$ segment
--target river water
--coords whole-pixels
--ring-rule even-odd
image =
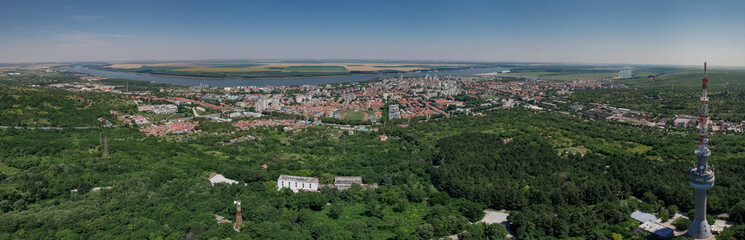
[[[621,78],[632,78],[633,73],[632,75],[633,68],[629,67],[625,67],[619,71],[618,76]]]
[[[110,71],[95,69],[79,66],[66,66],[62,68],[70,71],[89,74],[94,76],[138,80],[159,83],[164,83],[176,85],[192,86],[196,86],[202,83],[217,87],[254,86],[286,86],[309,85],[361,81],[382,77],[394,77],[403,75],[404,77],[432,75],[437,75],[441,76],[452,75],[466,76],[484,73],[498,72],[509,69],[500,67],[490,68],[478,68],[454,70],[447,70],[436,72],[413,72],[389,74],[355,74],[339,76],[317,77],[293,78],[269,78],[247,79],[206,79],[175,77],[170,77],[122,72]]]

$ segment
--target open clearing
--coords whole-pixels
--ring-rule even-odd
[[[485,215],[484,215],[483,219],[479,221],[484,223],[491,224],[497,223],[505,225],[505,227],[508,231],[507,239],[513,239],[515,235],[510,228],[507,218],[509,215],[509,213],[503,210],[498,211],[492,210],[487,210],[489,209],[485,210],[484,211]]]

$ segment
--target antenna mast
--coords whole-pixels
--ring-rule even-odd
[[[702,80],[702,90],[699,120],[699,143],[697,148],[694,152],[697,158],[696,165],[690,170],[689,177],[689,185],[695,189],[695,211],[694,218],[686,234],[694,239],[706,239],[712,237],[711,228],[706,219],[707,190],[713,186],[715,180],[714,169],[708,163],[708,157],[711,153],[708,148],[709,134],[708,128],[709,118],[707,88],[708,80],[706,76],[707,72],[707,65],[705,61],[704,66],[704,76]]]

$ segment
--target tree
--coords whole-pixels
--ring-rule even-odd
[[[717,239],[728,240],[738,240],[745,239],[745,225],[735,225],[735,226],[727,228],[726,227],[718,237],[717,235]]]
[[[658,212],[658,216],[662,221],[663,222],[667,222],[669,219],[670,215],[667,209],[662,209]]]
[[[311,209],[315,211],[320,211],[326,205],[327,201],[325,198],[325,196],[320,193],[316,192],[299,192],[294,195],[296,198],[296,207],[301,208],[307,208]]]
[[[314,239],[318,239],[333,232],[333,228],[331,226],[324,224],[320,225],[317,225],[313,227],[311,231],[311,235]]]
[[[61,229],[56,232],[55,235],[56,238],[62,240],[75,240],[80,239],[80,236],[73,231],[69,229]]]
[[[428,201],[432,206],[437,205],[447,205],[450,203],[450,199],[451,199],[446,192],[434,192],[436,193],[432,193],[432,194]]]
[[[670,213],[670,214],[674,216],[679,210],[677,206],[678,205],[670,205],[669,207],[668,205],[668,209]]]
[[[489,237],[489,239],[493,240],[497,240],[506,239],[508,232],[506,229],[505,225],[497,223],[493,223],[495,224],[490,224],[486,225],[484,232],[485,237]]]
[[[326,173],[324,173],[320,175],[319,182],[322,184],[332,184],[334,181],[334,177],[332,174]]]
[[[483,207],[481,204],[464,199],[457,199],[454,203],[460,213],[470,221],[472,222],[476,222],[480,220],[484,217],[485,213],[483,211]]]
[[[432,239],[434,236],[434,226],[433,228],[432,224],[426,223],[421,225],[420,225],[416,228],[415,233],[419,238],[424,239]]]
[[[355,220],[348,223],[347,222],[346,229],[348,230],[354,234],[355,238],[361,238],[362,235],[363,237],[364,232],[366,232],[368,228],[367,224],[359,220]]]
[[[741,200],[731,208],[729,212],[730,216],[730,219],[734,222],[738,224],[745,224],[745,200]]]
[[[692,222],[690,219],[681,217],[681,218],[676,219],[672,224],[678,231],[686,231]]]
[[[464,231],[458,234],[458,239],[469,240],[474,240],[478,239],[475,235],[468,231]]]
[[[328,216],[333,219],[338,219],[341,215],[343,212],[343,206],[342,206],[337,203],[336,204],[332,204],[329,210]]]
[[[387,186],[392,184],[392,181],[389,175],[388,174],[384,174],[382,178],[381,179],[381,186]]]

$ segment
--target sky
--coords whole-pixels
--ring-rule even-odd
[[[745,66],[745,1],[573,1],[359,1],[348,0],[296,1],[187,1],[118,0],[114,1],[61,1],[5,0],[0,3],[0,62],[140,61],[145,60],[274,59],[313,59],[324,60],[347,59],[516,62],[616,63],[633,64],[698,65],[705,60],[719,66]]]

